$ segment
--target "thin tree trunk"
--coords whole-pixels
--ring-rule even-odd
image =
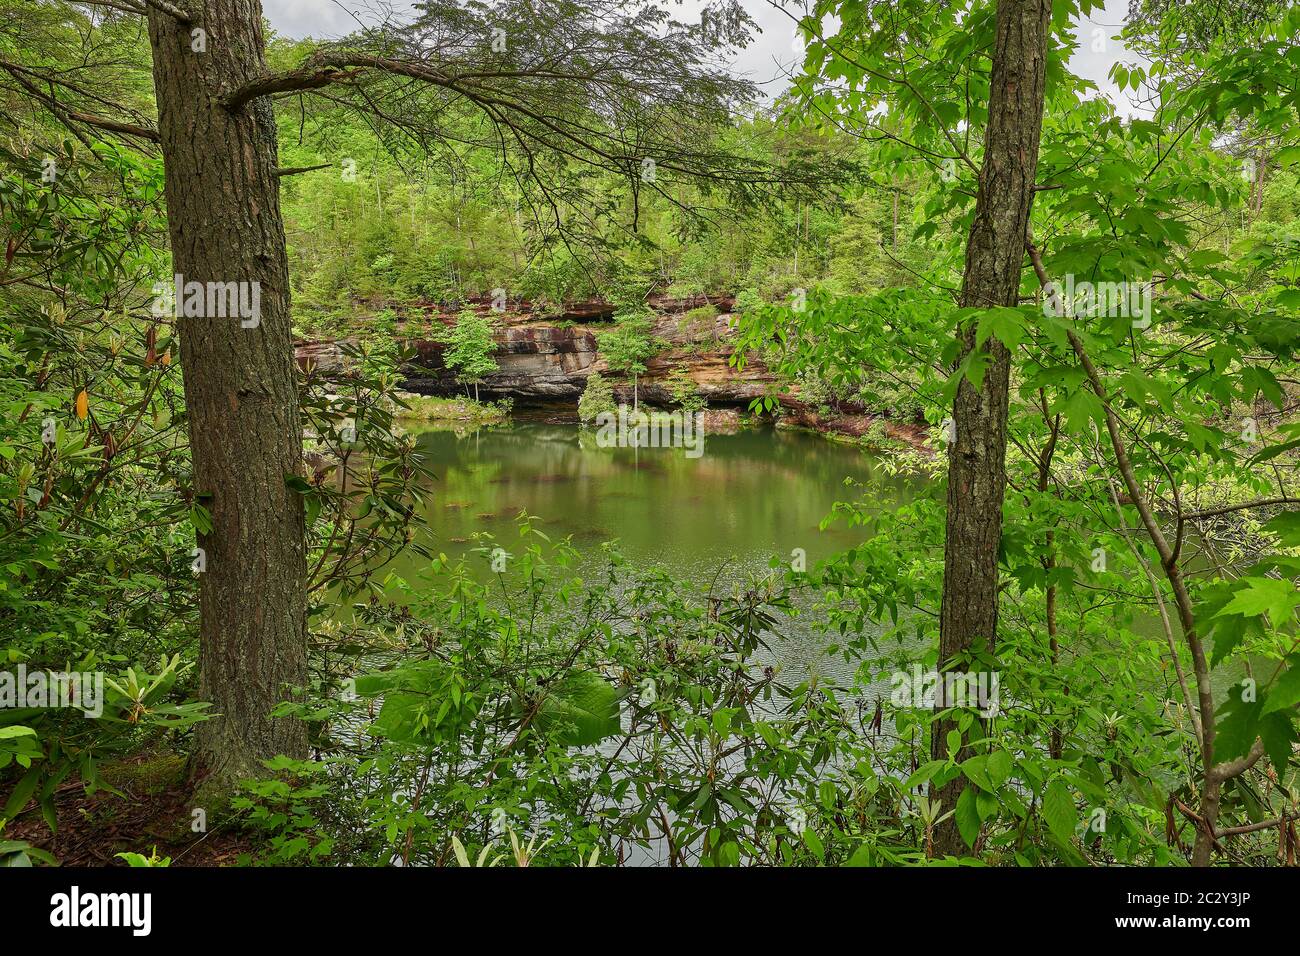
[[[1025,240],[1036,175],[1044,99],[1047,36],[1051,14],[1051,0],[999,0],[996,13],[996,38],[992,61],[989,112],[975,213],[968,240],[960,305],[964,307],[1015,306],[1018,301]],[[988,340],[989,361],[979,390],[964,380],[957,391],[954,408],[955,442],[950,441],[944,576],[938,666],[942,672],[957,656],[981,643],[990,650],[994,647],[998,613],[998,554],[1002,528],[1010,356],[1004,345],[995,338]],[[936,827],[935,846],[938,855],[959,854],[966,848],[952,816]],[[933,726],[932,753],[935,758],[947,757],[946,737],[956,722],[942,719]],[[953,810],[965,782],[960,776],[936,790],[944,810]],[[973,329],[962,333],[962,357],[975,348]],[[935,706],[940,709],[950,705],[940,692]]]
[[[1257,163],[1255,181],[1253,188],[1254,194],[1252,198],[1250,222],[1252,222],[1259,217],[1262,210],[1262,204],[1264,196],[1265,182],[1268,163],[1268,154],[1267,149],[1268,141],[1266,137],[1261,142],[1257,151]]]
[[[1049,416],[1045,394],[1041,388],[1038,394],[1042,405],[1044,423],[1049,427],[1049,437],[1039,457],[1039,471],[1037,487],[1040,494],[1045,493],[1050,486],[1052,462],[1059,438],[1061,418],[1059,413],[1053,417]],[[1050,661],[1054,669],[1059,664],[1060,652],[1057,612],[1057,586],[1053,583],[1048,583],[1045,594],[1045,617],[1049,643]],[[1049,529],[1045,535],[1045,552],[1041,561],[1049,577],[1056,566],[1055,537],[1054,529]],[[1054,715],[1049,741],[1049,755],[1054,759],[1060,759],[1062,754],[1062,731],[1058,716]],[[1063,686],[1063,694],[1069,696],[1069,686]]]
[[[892,194],[892,221],[891,244],[894,250],[897,251],[899,200],[898,188],[896,184]]]
[[[269,101],[263,98],[231,113],[220,103],[225,92],[265,71],[261,4],[255,0],[190,0],[191,25],[184,25],[151,5],[148,14],[174,270],[187,281],[257,283],[260,306],[254,328],[239,317],[186,317],[178,320],[195,494],[211,514],[212,530],[198,539],[208,558],[200,582],[200,697],[211,702],[213,717],[199,726],[193,764],[206,789],[220,791],[242,777],[267,774],[261,762],[275,755],[307,756],[307,733],[301,721],[268,716],[275,704],[306,683],[306,573],[303,503],[285,482],[301,470],[302,438],[291,337],[286,249],[278,192],[276,128]],[[206,30],[206,51],[192,49],[192,28]]]

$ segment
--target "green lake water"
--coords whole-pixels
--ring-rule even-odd
[[[424,515],[431,542],[450,555],[472,544],[464,540],[477,531],[508,534],[520,509],[542,519],[545,532],[553,538],[571,535],[579,547],[617,539],[630,560],[658,565],[692,579],[730,562],[743,567],[765,566],[774,553],[788,560],[793,548],[803,548],[811,562],[857,542],[861,534],[839,525],[818,529],[836,500],[855,499],[860,492],[845,486],[845,478],[867,485],[884,508],[905,498],[903,482],[883,476],[875,461],[857,448],[812,435],[768,428],[707,437],[702,456],[690,459],[681,448],[599,448],[592,432],[573,425],[522,422],[458,436],[448,431],[425,431],[418,436],[418,448],[434,471],[433,503]]]
[[[508,424],[459,434],[444,430],[424,430],[417,435],[418,448],[436,477],[423,516],[427,546],[453,558],[485,544],[473,539],[476,532],[492,533],[507,552],[518,539],[514,520],[521,509],[540,519],[538,525],[551,539],[569,537],[584,556],[578,566],[601,561],[600,544],[616,540],[625,557],[636,566],[658,566],[676,578],[705,586],[716,579],[715,589],[724,593],[753,574],[766,572],[774,555],[788,564],[796,548],[805,552],[807,567],[858,542],[865,532],[839,523],[819,528],[836,501],[864,497],[886,510],[910,498],[906,480],[885,474],[878,461],[857,447],[812,434],[763,427],[728,435],[706,435],[702,455],[691,458],[683,448],[598,448],[593,431],[556,418],[553,413],[525,411]],[[822,652],[828,641],[809,616],[787,619],[771,643],[776,663],[846,679],[850,675]],[[395,569],[412,579],[413,562]],[[487,557],[478,557],[487,574]]]

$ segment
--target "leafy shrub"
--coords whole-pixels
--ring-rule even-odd
[[[580,420],[585,423],[593,421],[602,413],[615,411],[616,404],[611,384],[600,373],[594,373],[588,376],[584,390],[579,399],[578,412]]]
[[[664,385],[674,402],[682,409],[689,412],[702,410],[708,406],[705,398],[699,394],[695,383],[685,368],[678,366],[673,371],[665,380]]]

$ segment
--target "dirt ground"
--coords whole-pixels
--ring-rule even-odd
[[[191,787],[185,776],[184,758],[177,755],[141,754],[103,768],[102,775],[119,793],[102,789],[88,796],[80,780],[66,782],[55,796],[57,831],[53,834],[36,804],[32,804],[5,828],[5,838],[25,841],[54,855],[62,866],[127,866],[114,854],[128,851],[171,858],[171,866],[232,866],[252,851],[253,844],[230,823],[207,818],[205,832],[197,832],[190,797]]]

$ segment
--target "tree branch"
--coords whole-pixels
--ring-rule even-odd
[[[182,24],[189,25],[193,22],[192,16],[168,0],[142,0],[147,6],[151,7],[172,17]]]
[[[1272,819],[1241,826],[1228,828],[1218,831],[1218,836],[1227,836],[1244,834],[1272,828],[1289,821],[1300,819],[1300,812],[1291,812]]]
[[[139,125],[111,119],[67,108],[56,97],[41,90],[28,80],[23,74],[37,75],[18,65],[0,59],[0,67],[31,96],[44,104],[66,125],[71,121],[110,131],[133,136],[157,143],[160,139],[157,131]]]
[[[274,74],[266,74],[239,87],[227,97],[224,104],[228,110],[237,111],[255,98],[278,93],[315,89],[352,78],[357,72],[344,69],[347,58],[332,59],[319,58],[316,62],[297,70]]]
[[[117,2],[113,0],[76,0],[76,2],[86,5],[103,7],[141,16],[145,15],[146,11],[143,7],[139,7],[124,0]]]
[[[333,164],[328,162],[316,165],[301,167],[277,168],[274,174],[278,177],[290,176],[318,170],[331,167]]]
[[[1272,498],[1260,499],[1244,503],[1224,506],[1187,513],[1184,517],[1187,520],[1197,520],[1249,509],[1286,504],[1300,504],[1300,499],[1285,496]]]
[[[1219,764],[1213,768],[1211,775],[1218,780],[1223,781],[1234,778],[1254,766],[1264,754],[1265,750],[1264,744],[1261,738],[1257,738],[1247,755]]]
[[[66,115],[73,120],[91,126],[109,131],[137,137],[156,143],[160,141],[159,132],[144,127],[76,111],[68,111]]]

